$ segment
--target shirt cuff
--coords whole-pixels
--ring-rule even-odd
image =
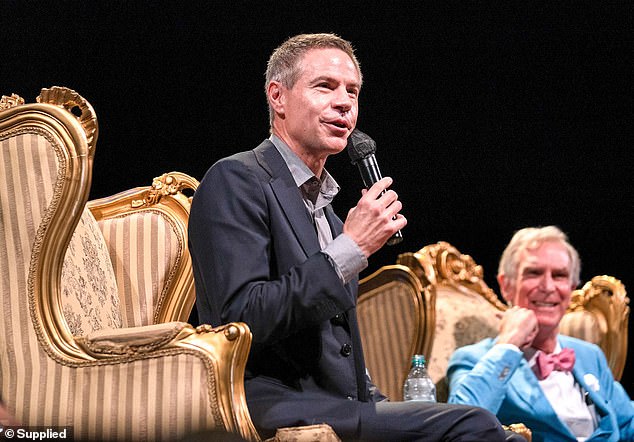
[[[331,242],[322,250],[328,257],[341,281],[346,284],[356,277],[363,270],[367,267],[368,263],[367,259],[354,240],[342,233]]]

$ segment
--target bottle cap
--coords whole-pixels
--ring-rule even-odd
[[[426,362],[424,355],[420,354],[414,354],[412,358],[412,365],[424,365]]]

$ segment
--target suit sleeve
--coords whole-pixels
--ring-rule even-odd
[[[280,219],[271,219],[279,203],[274,201],[267,182],[259,177],[251,167],[241,161],[226,159],[217,163],[209,170],[195,194],[192,206],[189,228],[191,249],[197,286],[197,305],[201,321],[214,324],[232,321],[242,321],[248,324],[253,334],[254,343],[272,343],[288,336],[300,329],[317,324],[353,307],[354,299],[345,288],[325,255],[319,252],[307,257],[282,275],[276,275],[276,250],[290,248],[296,240],[290,233],[285,237],[279,233]],[[279,229],[275,231],[277,236],[273,238],[274,224]]]
[[[522,359],[522,353],[502,345],[494,345],[487,351],[479,344],[474,346],[469,346],[458,349],[450,359],[447,372],[450,393],[448,399],[449,403],[477,406],[485,408],[496,415],[506,395],[507,385],[512,375],[519,366]]]

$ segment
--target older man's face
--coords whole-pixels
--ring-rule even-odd
[[[551,329],[555,332],[570,302],[571,294],[574,287],[571,281],[570,266],[570,257],[564,245],[557,242],[545,242],[535,249],[527,249],[521,254],[515,283],[511,285],[505,297],[515,305],[534,311],[541,329]]]

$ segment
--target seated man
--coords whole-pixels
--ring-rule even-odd
[[[502,440],[506,437],[496,417],[484,409],[468,406],[414,402],[389,402],[372,384],[367,376],[356,315],[357,273],[367,266],[367,258],[383,246],[394,233],[407,225],[396,193],[389,189],[391,178],[383,178],[365,192],[343,222],[334,214],[331,203],[340,188],[324,167],[327,158],[344,150],[357,121],[358,101],[362,81],[359,65],[350,43],[332,34],[296,35],[281,45],[269,58],[265,88],[269,106],[271,135],[257,147],[216,162],[206,174],[194,196],[189,227],[200,321],[214,325],[239,320],[248,324],[254,336],[245,376],[246,397],[253,423],[265,438],[271,436],[277,428],[328,422],[341,438],[383,441]]]
[[[572,291],[579,282],[580,264],[578,253],[568,242],[566,235],[555,226],[539,228],[525,228],[516,233],[502,255],[498,273],[498,279],[503,297],[513,306],[502,317],[498,336],[457,350],[450,359],[448,369],[450,388],[449,403],[481,406],[496,414],[502,423],[523,422],[532,432],[533,441],[578,441],[602,440],[617,441],[634,440],[634,407],[623,387],[614,380],[603,353],[596,345],[558,334],[559,324],[569,304]]]

